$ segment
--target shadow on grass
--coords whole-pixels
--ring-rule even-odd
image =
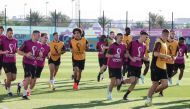
[[[81,108],[81,109],[88,108],[98,108],[100,106],[106,106],[118,104],[126,103],[126,101],[120,100],[114,101],[112,101],[104,102],[108,100],[101,100],[99,101],[91,101],[87,103],[81,103],[69,104],[57,105],[44,107],[38,108],[34,108],[37,109],[66,109]]]
[[[167,106],[167,107],[159,108],[162,109],[182,109],[186,108],[184,109],[188,108],[189,109],[190,107],[190,100],[179,100],[175,101],[168,102],[158,103],[153,103],[154,106]],[[132,108],[135,109],[146,108],[145,104],[144,106],[139,106]],[[170,104],[175,104],[175,106],[168,106],[166,105],[172,105]]]

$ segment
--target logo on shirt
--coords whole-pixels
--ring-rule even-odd
[[[138,47],[138,57],[141,57],[142,49],[142,47]]]
[[[13,53],[14,45],[13,44],[9,44],[9,47],[10,53]]]
[[[183,55],[183,50],[184,49],[180,48],[178,54],[180,57]]]
[[[32,46],[32,54],[34,57],[37,49],[37,47],[36,46]]]

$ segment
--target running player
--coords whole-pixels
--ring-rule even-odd
[[[40,37],[40,31],[36,30],[35,29],[32,33],[32,36],[30,40],[26,40],[19,49],[18,52],[19,54],[23,56],[23,62],[24,74],[25,72],[24,77],[24,89],[22,98],[25,99],[29,99],[28,96],[30,96],[30,91],[32,90],[28,89],[28,88],[31,83],[32,79],[34,79],[36,74],[36,63],[37,65],[36,59],[38,56],[41,46],[41,45],[38,41]]]
[[[126,52],[126,48],[124,44],[122,44],[123,35],[120,33],[119,32],[116,36],[116,42],[115,42],[112,44],[110,46],[108,50],[108,54],[107,52],[106,56],[108,59],[108,65],[109,73],[110,83],[107,90],[107,98],[108,100],[112,100],[112,92],[113,88],[121,83],[122,72],[121,71],[122,66]]]
[[[99,42],[97,42],[96,48],[98,51],[98,57],[99,65],[100,69],[103,65],[104,62],[105,64],[104,60],[105,62],[104,58],[105,60],[104,55],[104,46],[106,46],[106,42],[105,39],[106,41],[106,36],[105,35],[101,35],[100,39],[99,37]]]
[[[50,50],[50,48],[47,44],[48,38],[47,33],[42,33],[41,36],[40,40],[41,42],[41,48],[39,54],[39,55],[36,59],[37,63],[36,74],[35,72],[35,77],[31,79],[29,91],[30,93],[34,87],[36,83],[36,81],[39,77],[40,79],[41,73],[45,64],[45,58],[48,57],[48,54]],[[17,94],[20,95],[21,87],[23,86],[24,80],[22,82],[18,83],[17,88]]]
[[[176,40],[175,39],[175,31],[174,30],[170,30],[170,36],[167,41],[166,43],[168,48],[167,54],[174,58],[176,57],[178,45],[178,41]],[[169,60],[167,63],[167,69],[168,79],[170,86],[172,83],[172,78],[171,80],[172,75],[174,72],[174,60]]]
[[[103,46],[104,55],[103,59],[104,57],[103,62],[103,63],[102,67],[101,67],[97,77],[97,81],[99,82],[101,77],[102,79],[100,80],[103,80],[104,77],[103,74],[106,70],[107,68],[107,59],[106,54],[110,45],[115,42],[115,34],[112,30],[110,33],[110,35],[107,39],[106,37],[106,42],[105,46]]]
[[[152,102],[152,98],[153,94],[161,91],[167,88],[168,86],[168,78],[166,70],[166,62],[171,59],[172,59],[170,55],[167,55],[167,47],[166,42],[169,36],[169,31],[166,29],[165,28],[162,32],[162,36],[160,38],[159,37],[155,43],[153,51],[153,53],[151,65],[151,74],[152,86],[150,88],[148,92],[147,99],[145,101],[145,105],[147,106],[151,106]],[[159,85],[159,80],[162,83],[160,84]]]
[[[0,45],[2,41],[6,36],[3,34],[4,30],[3,26],[0,26]],[[3,57],[1,53],[0,56],[0,76],[2,72],[3,62]]]
[[[11,81],[12,83],[15,79],[16,80],[17,69],[16,66],[16,53],[18,49],[18,43],[16,39],[14,38],[13,37],[13,30],[12,28],[8,28],[7,31],[6,38],[2,39],[2,43],[0,45],[0,54],[3,54],[3,67],[6,74],[7,79],[5,79],[5,87],[7,91],[8,95],[9,96],[13,96],[13,93],[11,91]]]
[[[83,37],[81,37],[82,32],[80,28],[75,28],[74,30],[73,28],[73,33],[74,37],[70,42],[70,48],[72,53],[72,57],[74,72],[74,79],[73,90],[78,90],[79,88],[78,86],[81,79],[81,74],[84,69],[85,65],[85,56],[86,58],[85,53],[88,48],[89,48],[88,41]]]
[[[180,37],[179,39],[178,50],[177,56],[175,61],[174,68],[174,72],[172,76],[174,76],[177,72],[179,68],[180,72],[178,79],[176,83],[176,85],[179,85],[180,84],[180,80],[182,79],[185,67],[185,63],[184,54],[186,55],[186,58],[188,58],[188,53],[187,55],[188,51],[187,47],[185,43],[185,38],[184,37]]]
[[[130,35],[131,31],[129,27],[127,27],[125,28],[125,32],[122,42],[126,45],[126,49],[127,48],[129,44],[133,39],[134,38]],[[122,73],[124,77],[126,75],[124,74],[128,72],[128,58],[125,58],[124,65],[123,63],[123,68]]]
[[[134,40],[128,45],[127,49],[127,53],[130,60],[128,65],[129,65],[128,73],[130,81],[130,85],[127,91],[123,97],[124,100],[128,100],[128,95],[132,92],[136,85],[140,77],[141,73],[142,64],[143,64],[142,60],[149,60],[143,55],[145,55],[146,49],[146,45],[144,43],[148,36],[148,35],[145,31],[141,31],[140,34],[140,36],[138,40]]]
[[[142,77],[140,77],[143,85],[144,83],[144,78],[148,72],[150,64],[150,60],[144,60],[143,61],[144,65],[145,63],[145,68],[143,73],[144,74],[140,76]],[[149,59],[149,50],[150,38],[148,37],[145,42],[146,46],[145,57],[148,59]]]
[[[50,49],[50,57],[48,61],[50,72],[50,74],[49,87],[53,89],[51,90],[55,90],[55,77],[58,71],[59,67],[61,63],[61,55],[65,53],[65,49],[64,42],[63,42],[59,40],[59,36],[57,32],[54,32],[53,35],[54,38],[52,42],[49,43]]]

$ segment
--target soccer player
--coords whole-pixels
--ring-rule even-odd
[[[34,78],[31,79],[29,91],[30,93],[34,87],[36,83],[36,81],[39,77],[40,78],[42,70],[43,70],[45,63],[46,56],[47,58],[50,50],[50,48],[48,44],[47,45],[48,38],[47,33],[42,33],[40,38],[41,46],[38,56],[36,59],[37,63],[36,72]],[[17,92],[19,96],[20,94],[21,88],[23,85],[24,79],[22,82],[18,83],[17,88]]]
[[[176,57],[178,45],[178,41],[176,40],[175,39],[175,31],[174,30],[170,30],[170,36],[167,41],[166,43],[168,48],[167,54],[174,58]],[[166,66],[167,64],[167,69],[168,79],[170,86],[172,83],[172,78],[171,80],[172,76],[172,75],[174,72],[174,60],[168,60]]]
[[[18,44],[17,40],[13,37],[13,30],[12,28],[8,28],[7,31],[6,38],[2,39],[2,41],[0,45],[0,54],[3,54],[3,67],[6,74],[7,79],[5,79],[5,87],[7,91],[8,95],[9,96],[13,96],[13,93],[11,91],[11,81],[12,83],[15,79],[16,80],[17,69],[16,66],[16,53],[18,49]]]
[[[70,42],[70,48],[72,53],[72,57],[74,72],[74,79],[73,90],[78,90],[79,88],[78,86],[81,79],[81,74],[84,69],[85,65],[85,56],[86,58],[85,54],[86,50],[88,50],[89,47],[88,42],[84,37],[81,37],[82,32],[80,28],[75,28],[74,30],[73,28],[73,33],[74,37]]]
[[[107,94],[107,98],[108,100],[112,100],[112,91],[114,87],[120,84],[122,75],[121,72],[122,74],[121,70],[124,59],[126,53],[126,49],[124,44],[122,44],[123,34],[119,33],[116,36],[116,42],[115,42],[112,44],[110,46],[106,55],[106,56],[108,59],[108,65],[109,73],[110,83],[108,87]]]
[[[100,81],[100,77],[102,81],[104,76],[103,77],[103,73],[106,71],[107,67],[107,59],[106,54],[110,45],[115,42],[115,34],[112,30],[110,33],[110,35],[107,39],[106,37],[106,42],[105,46],[103,46],[104,55],[103,59],[104,57],[103,61],[104,59],[103,63],[102,67],[101,67],[97,77],[97,81],[99,82]]]
[[[185,63],[184,54],[186,55],[186,58],[188,58],[188,53],[187,55],[188,50],[186,45],[185,42],[185,38],[184,37],[180,37],[179,39],[178,50],[177,56],[175,61],[174,68],[174,72],[172,76],[174,76],[177,72],[179,68],[180,72],[176,85],[179,85],[180,84],[180,80],[182,79],[185,67]]]
[[[140,34],[140,38],[139,36],[138,40],[134,40],[128,45],[127,49],[127,53],[130,60],[128,66],[129,64],[129,69],[128,73],[130,81],[130,85],[127,91],[123,97],[124,100],[128,100],[128,95],[132,92],[136,85],[140,77],[141,74],[142,62],[143,64],[142,60],[149,60],[143,55],[145,55],[146,49],[146,45],[144,43],[148,36],[148,35],[145,31],[141,31]]]
[[[148,93],[146,101],[145,99],[145,104],[146,106],[150,106],[152,103],[152,98],[153,94],[161,91],[167,88],[168,86],[168,78],[166,70],[166,62],[171,59],[172,59],[170,55],[167,55],[167,47],[166,42],[169,36],[169,31],[167,29],[163,29],[165,30],[162,30],[162,34],[160,38],[156,39],[158,40],[156,41],[154,46],[152,60],[150,68],[151,68],[151,75],[152,85],[149,90]],[[162,83],[160,84],[159,85],[159,80]]]
[[[3,26],[0,26],[0,45],[2,41],[6,36],[3,34],[4,30]],[[3,62],[3,57],[1,53],[0,56],[0,76],[2,72]]]
[[[127,48],[129,44],[133,39],[134,38],[130,35],[131,31],[129,27],[127,27],[125,28],[125,32],[122,42],[125,44],[126,48]],[[124,77],[125,75],[125,74],[128,70],[128,58],[125,58],[125,60],[123,66],[123,70],[122,71]]]
[[[57,32],[54,32],[53,35],[54,38],[52,42],[49,43],[50,49],[50,57],[48,61],[50,72],[50,74],[49,87],[53,89],[51,90],[55,90],[55,77],[58,71],[59,67],[61,63],[61,55],[65,53],[65,49],[64,42],[63,42],[59,40],[59,36]]]
[[[104,46],[106,46],[106,42],[105,39],[106,41],[106,36],[105,35],[101,35],[101,38],[100,36],[99,40],[96,45],[96,49],[98,50],[98,57],[99,65],[100,69],[103,65],[104,62],[105,64],[104,60],[105,62],[104,58],[105,60],[104,49],[105,51]]]
[[[25,72],[24,77],[24,89],[22,98],[26,100],[30,98],[27,97],[30,95],[31,90],[29,89],[28,88],[30,84],[31,86],[31,82],[33,78],[34,80],[36,73],[36,63],[37,65],[36,59],[38,56],[39,52],[41,48],[41,44],[38,41],[40,37],[40,31],[36,30],[35,29],[32,33],[31,39],[30,40],[26,40],[21,46],[18,51],[19,54],[23,56],[23,64],[24,74]]]
[[[144,83],[144,78],[148,72],[150,64],[150,60],[144,60],[143,61],[144,65],[145,63],[145,68],[143,73],[144,74],[140,76],[140,78],[142,82],[143,85]],[[145,42],[146,47],[145,56],[147,59],[149,59],[149,47],[150,39],[148,36]]]

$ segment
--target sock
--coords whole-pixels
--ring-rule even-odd
[[[124,95],[128,96],[128,93],[129,95],[131,91],[127,90],[126,94]]]
[[[21,87],[25,86],[24,85],[25,80],[24,80],[20,82],[19,85]]]
[[[11,92],[10,87],[7,87],[7,93],[10,93]]]
[[[79,84],[79,80],[76,80],[75,84],[76,82],[78,86]]]
[[[23,92],[23,96],[27,96],[27,90],[24,90]]]
[[[177,80],[177,83],[180,83],[180,80]]]
[[[53,83],[53,80],[49,80],[49,82],[52,86]]]

